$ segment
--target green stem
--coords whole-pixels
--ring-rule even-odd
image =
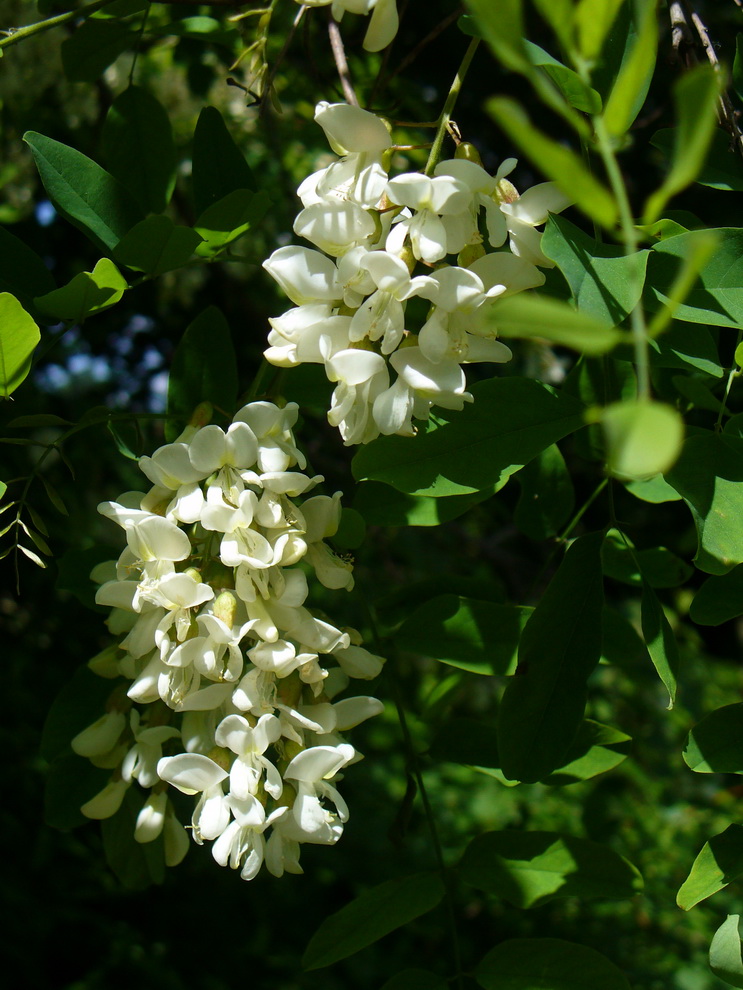
[[[598,146],[618,208],[623,244],[626,256],[634,255],[638,249],[639,241],[625,183],[615,155],[613,145],[602,118],[597,116],[594,120],[595,132]],[[638,399],[650,399],[649,358],[648,353],[648,337],[643,307],[640,301],[633,309],[630,317],[636,369],[638,378]]]
[[[721,405],[717,420],[714,428],[716,432],[720,432],[722,424],[722,420],[726,410],[728,398],[734,379],[741,374],[734,360],[733,365],[730,370],[728,376],[724,395],[722,399]],[[736,352],[743,336],[743,330],[739,330],[737,336],[735,348]]]
[[[433,172],[441,157],[443,143],[454,107],[473,58],[479,44],[479,39],[474,38],[469,45],[454,79],[441,114],[438,119],[436,131],[429,156],[423,174],[430,176]]]
[[[5,38],[0,39],[0,49],[6,48],[18,43],[33,35],[46,31],[75,19],[89,15],[102,8],[111,4],[115,0],[97,0],[84,6],[29,25],[14,29],[7,29]]]

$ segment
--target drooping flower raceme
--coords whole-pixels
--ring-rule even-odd
[[[539,268],[553,265],[540,251],[541,227],[550,212],[560,212],[569,202],[553,183],[538,184],[520,196],[507,177],[517,163],[508,158],[493,177],[476,162],[461,157],[438,163],[432,176],[409,172],[390,178],[385,167],[393,143],[384,121],[368,111],[345,104],[319,103],[314,114],[339,160],[306,178],[297,191],[303,204],[293,231],[314,247],[288,246],[277,249],[263,265],[296,306],[271,321],[266,360],[282,368],[310,362],[324,365],[328,379],[336,384],[327,418],[338,428],[346,445],[367,443],[381,434],[414,435],[414,420],[426,420],[433,405],[456,410],[471,401],[462,364],[509,361],[512,352],[497,338],[497,321],[491,312],[496,299],[541,285],[545,278]],[[414,302],[425,317],[411,320],[408,309]]]
[[[180,438],[139,461],[152,486],[147,492],[130,492],[98,508],[123,529],[127,543],[118,561],[96,567],[97,603],[110,606],[109,629],[123,635],[114,658],[109,650],[92,668],[105,677],[118,678],[104,715],[72,740],[73,750],[113,773],[107,785],[81,807],[87,817],[103,819],[116,813],[129,792],[137,794],[134,839],[145,844],[163,835],[166,864],[175,865],[188,851],[187,832],[176,816],[170,788],[194,798],[189,827],[195,843],[212,842],[213,858],[251,880],[265,862],[271,873],[298,872],[301,843],[334,844],[340,836],[349,812],[335,784],[342,769],[361,757],[340,733],[382,711],[382,703],[366,695],[334,701],[352,678],[374,679],[383,662],[361,646],[358,634],[317,617],[306,604],[309,574],[330,590],[353,587],[352,565],[323,542],[337,533],[341,496],[307,495],[322,478],[309,476],[292,432],[298,408],[254,401],[239,411],[226,431],[214,425],[188,428]],[[359,388],[359,375],[339,367],[339,373]]]

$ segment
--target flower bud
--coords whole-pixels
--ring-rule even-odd
[[[235,594],[230,591],[224,591],[215,598],[213,606],[213,612],[214,616],[222,621],[231,629],[235,623],[237,608],[237,599]]]
[[[458,159],[462,159],[473,162],[478,165],[483,166],[482,160],[478,150],[471,142],[460,142],[455,149],[454,157]]]

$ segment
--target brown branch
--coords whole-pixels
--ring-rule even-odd
[[[331,14],[328,21],[328,31],[332,52],[345,98],[347,103],[354,106],[360,106],[352,83],[339,26]]]

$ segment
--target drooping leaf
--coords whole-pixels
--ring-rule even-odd
[[[510,940],[500,943],[481,960],[476,973],[478,983],[486,990],[598,990],[630,990],[630,985],[621,971],[605,956],[590,947],[553,938],[524,938]]]
[[[382,481],[410,494],[441,496],[465,494],[486,489],[502,482],[551,444],[582,426],[581,405],[565,393],[554,394],[535,381],[523,378],[506,378],[477,383],[470,389],[476,401],[461,412],[451,414],[450,422],[430,432],[413,438],[391,437],[380,438],[362,448],[353,460],[352,469],[356,479]]]
[[[92,272],[81,272],[74,276],[68,284],[34,300],[36,305],[43,314],[55,320],[63,320],[77,323],[81,322],[89,316],[115,305],[129,287],[127,282],[113,263],[107,258],[102,258],[96,264]]]
[[[520,530],[532,539],[540,541],[555,536],[568,519],[574,508],[575,498],[572,482],[563,457],[557,445],[553,444],[526,465],[516,476],[521,488],[521,494],[514,513],[514,521]]]
[[[149,216],[130,230],[115,248],[114,255],[120,263],[131,269],[156,276],[184,265],[202,242],[200,234],[190,228],[177,226],[165,215]]]
[[[595,418],[600,420],[605,440],[607,468],[612,475],[622,480],[643,480],[665,472],[676,462],[682,447],[684,423],[678,412],[670,405],[648,400],[639,400],[614,403],[596,411]]]
[[[628,335],[613,328],[612,323],[575,309],[569,304],[556,299],[524,293],[505,298],[488,307],[487,318],[497,329],[499,336],[506,339],[519,338],[547,340],[558,345],[568,347],[592,356],[607,353]]]
[[[113,249],[118,242],[142,217],[140,210],[125,188],[115,177],[78,151],[36,132],[30,131],[24,135],[24,140],[30,147],[46,191],[60,213],[103,249]]]
[[[631,737],[617,729],[590,719],[584,719],[566,755],[564,764],[544,779],[542,783],[554,786],[563,786],[583,781],[612,770],[626,760],[630,752]]]
[[[644,211],[644,221],[648,223],[657,220],[668,200],[693,182],[703,167],[717,123],[717,103],[721,78],[713,66],[705,64],[696,66],[681,75],[674,85],[674,101],[678,123],[670,170],[661,187],[648,197]]]
[[[637,22],[637,31],[634,42],[627,56],[623,61],[605,104],[603,120],[609,135],[619,138],[624,136],[637,116],[645,100],[655,68],[658,42],[658,22],[655,0],[644,0],[639,6],[640,13]]]
[[[673,317],[682,321],[737,328],[743,321],[743,228],[715,228],[713,232],[716,239],[714,249],[704,264],[693,287],[686,293],[683,303],[674,307]],[[697,244],[709,241],[710,230],[686,232],[656,243],[648,261],[648,275],[646,284],[645,301],[649,308],[664,311],[671,303],[671,290],[680,267],[691,254]]]
[[[352,955],[396,929],[435,908],[444,895],[444,887],[439,875],[431,873],[421,873],[388,881],[367,891],[324,920],[309,942],[302,959],[304,970],[319,969]]]
[[[530,782],[541,780],[561,766],[582,722],[587,695],[587,680],[601,655],[603,594],[600,555],[603,533],[585,534],[573,543],[524,629],[518,649],[518,667],[508,684],[500,705],[498,720],[498,737],[502,771],[507,778]]]
[[[728,984],[737,988],[743,988],[743,962],[739,915],[729,915],[726,920],[716,932],[712,940],[709,953],[710,967],[714,974]]]
[[[11,293],[3,292],[0,295],[0,396],[7,398],[23,382],[30,370],[32,355],[40,339],[39,327]]]
[[[550,179],[554,180],[564,193],[574,198],[576,206],[597,223],[609,229],[613,228],[617,218],[617,209],[612,193],[590,173],[578,154],[544,134],[532,124],[519,104],[507,98],[499,97],[488,101],[486,109],[508,136],[536,166]]]
[[[219,111],[213,107],[206,107],[200,112],[194,135],[193,158],[193,188],[196,212],[200,216],[210,207],[237,190],[257,191],[257,185],[252,172],[229,132]]]
[[[491,602],[451,595],[438,596],[412,611],[397,633],[396,640],[400,648],[436,659],[451,666],[483,675],[504,675],[513,671],[520,635],[533,610],[528,606],[498,605]]]
[[[706,842],[694,862],[689,875],[680,888],[677,897],[678,906],[687,911],[703,900],[709,897],[743,875],[743,825],[732,824],[720,834],[714,836]]]
[[[128,49],[136,44],[140,33],[134,30],[125,22],[112,18],[104,19],[92,17],[84,21],[73,34],[62,42],[61,49],[62,62],[67,79],[73,82],[94,82],[104,72],[106,68]]]
[[[675,637],[659,600],[653,589],[647,581],[642,581],[641,620],[643,635],[649,654],[658,674],[669,693],[669,710],[674,706],[677,686],[677,674],[679,663],[679,655]]]
[[[710,577],[696,593],[689,610],[689,616],[696,624],[716,626],[743,614],[743,565],[739,565],[726,574]]]
[[[4,228],[0,226],[0,292],[9,292],[16,297],[23,307],[37,320],[39,315],[34,308],[33,301],[34,297],[48,293],[55,288],[55,281],[44,262],[26,243]]]
[[[165,109],[150,91],[140,86],[131,85],[113,101],[105,120],[102,138],[103,153],[111,173],[123,184],[145,213],[161,213],[168,204],[175,184],[177,161],[170,120]]]
[[[264,191],[255,192],[245,189],[238,189],[231,192],[204,210],[197,220],[194,228],[203,240],[196,251],[199,255],[208,257],[218,252],[241,237],[257,225],[269,209],[271,201]]]
[[[683,753],[684,762],[693,770],[702,773],[743,773],[743,703],[736,703],[719,708],[705,716],[689,733]]]
[[[179,434],[188,421],[195,407],[202,402],[208,402],[230,414],[234,410],[238,387],[235,355],[228,324],[220,310],[214,306],[210,306],[199,314],[187,328],[173,355],[168,387],[168,422],[166,426],[166,436],[170,441]]]
[[[678,462],[665,476],[667,482],[680,494],[691,510],[697,531],[698,545],[695,562],[699,569],[709,574],[724,574],[743,561],[743,440],[723,434],[706,433],[689,437],[684,444]]]
[[[580,897],[620,899],[630,897],[642,889],[642,879],[636,868],[628,861],[606,846],[595,842],[553,832],[507,830],[486,833],[477,837],[468,845],[459,867],[460,876],[472,886],[484,890],[521,909],[540,905],[558,897],[576,896]]]
[[[636,306],[642,295],[649,251],[645,249],[627,257],[620,246],[600,244],[561,216],[550,215],[540,245],[544,254],[556,263],[568,282],[578,309],[599,321],[614,326],[622,322]]]

